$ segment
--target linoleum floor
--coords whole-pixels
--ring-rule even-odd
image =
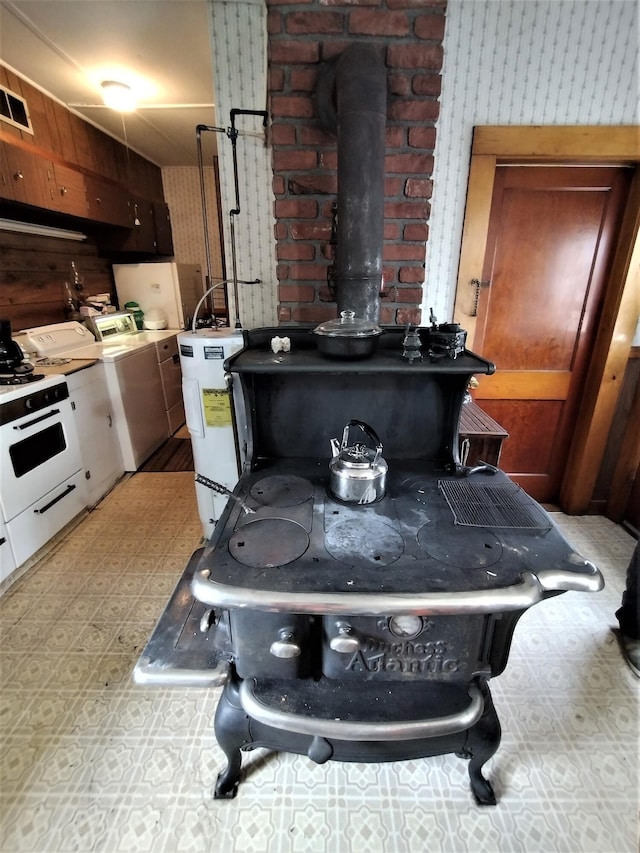
[[[497,807],[476,807],[469,790],[466,762],[452,755],[398,763],[314,765],[307,757],[261,752],[244,756],[246,776],[235,801],[213,801],[211,792],[224,759],[211,730],[217,689],[139,687],[132,682],[132,669],[200,536],[192,473],[139,473],[121,482],[77,527],[0,599],[0,850],[4,853],[79,851],[83,853],[235,851],[281,853],[413,853],[445,851],[483,853],[631,853],[638,850],[638,681],[624,665],[612,630],[634,541],[624,530],[601,517],[554,516],[575,548],[601,568],[607,587],[597,595],[570,592],[534,606],[518,623],[506,671],[490,683],[503,731],[501,746],[485,768],[499,799]]]

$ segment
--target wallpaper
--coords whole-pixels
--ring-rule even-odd
[[[495,0],[448,0],[440,119],[437,126],[434,181],[422,316],[432,305],[440,321],[452,318],[469,166],[473,125],[623,125],[638,124],[638,4],[631,0]]]
[[[206,255],[204,237],[204,229],[199,171],[193,167],[163,167],[162,172],[163,186],[166,201],[171,211],[179,211],[179,215],[172,216],[172,226],[175,260],[182,263],[196,263],[202,265],[203,277],[206,273]],[[213,167],[205,167],[205,190],[207,201],[208,225],[210,245],[212,276],[222,276],[221,248],[219,239],[218,212],[216,201],[214,171]]]
[[[240,214],[234,217],[238,279],[248,281],[259,279],[259,284],[239,284],[239,314],[242,325],[247,328],[277,324],[277,286],[274,229],[271,157],[261,119],[239,115],[236,119],[238,180]],[[266,8],[262,0],[214,0],[210,3],[214,62],[214,85],[217,125],[230,127],[230,109],[266,110],[267,78],[267,49]],[[232,259],[229,211],[236,208],[231,140],[221,133],[218,137],[218,147],[227,270],[228,278],[232,277]],[[230,300],[233,304],[233,288],[229,287]],[[232,325],[235,313],[231,304]]]
[[[437,128],[433,193],[426,264],[423,316],[428,316],[431,305],[441,322],[452,318],[468,175],[473,125],[609,125],[638,123],[638,6],[635,0],[448,0],[441,110]],[[259,285],[240,285],[240,303],[242,324],[249,327],[276,323],[277,289],[270,155],[259,123],[243,117],[238,120],[238,159],[241,214],[235,219],[239,279],[261,278]],[[218,124],[228,126],[230,108],[264,109],[266,97],[266,50],[265,9],[263,0],[210,0]],[[235,206],[231,144],[223,134],[218,137],[227,264],[227,274],[232,274],[228,211]]]

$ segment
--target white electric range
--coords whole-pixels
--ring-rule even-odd
[[[32,379],[20,385],[0,385],[0,581],[4,581],[14,570],[22,565],[87,506],[87,489],[74,415],[65,378],[55,374]]]

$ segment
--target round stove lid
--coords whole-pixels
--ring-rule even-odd
[[[302,525],[288,519],[272,518],[265,518],[248,522],[233,533],[229,540],[229,551],[232,557],[244,565],[253,568],[272,568],[286,565],[302,556],[309,546],[309,537]]]

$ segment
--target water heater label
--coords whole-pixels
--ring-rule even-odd
[[[204,356],[205,360],[218,359],[224,359],[224,348],[219,346],[213,346],[209,347],[204,347]]]
[[[229,391],[225,389],[203,389],[202,394],[205,423],[206,427],[221,427],[230,426],[232,422]]]
[[[180,355],[187,357],[193,357],[194,353],[193,352],[193,346],[189,345],[180,344]]]

